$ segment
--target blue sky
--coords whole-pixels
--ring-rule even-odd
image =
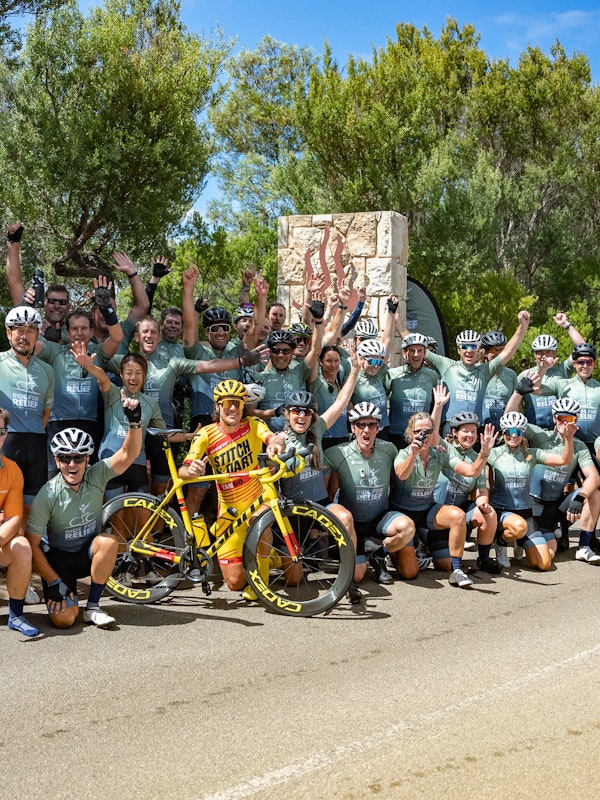
[[[322,53],[323,41],[327,38],[339,63],[343,63],[349,53],[369,57],[373,47],[384,47],[388,37],[393,37],[397,22],[408,22],[419,28],[426,26],[437,38],[447,16],[457,19],[460,25],[472,23],[481,36],[480,45],[491,58],[509,58],[514,64],[527,45],[538,46],[546,53],[557,38],[570,56],[575,51],[586,53],[590,60],[594,83],[600,80],[600,3],[578,2],[514,2],[435,2],[424,0],[411,6],[398,0],[305,0],[295,3],[278,0],[181,0],[182,18],[191,30],[208,34],[219,25],[229,38],[237,38],[239,47],[254,49],[265,34],[286,43],[311,46],[317,54]]]

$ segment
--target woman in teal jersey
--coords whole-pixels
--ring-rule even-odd
[[[494,485],[491,502],[498,515],[497,559],[501,566],[510,566],[506,549],[508,543],[514,543],[525,550],[525,555],[530,565],[545,572],[550,569],[556,550],[556,540],[553,532],[540,532],[533,519],[532,502],[530,495],[530,483],[534,466],[539,463],[551,466],[561,466],[571,463],[573,456],[573,437],[578,428],[576,423],[569,422],[564,425],[564,446],[561,454],[528,447],[524,434],[528,422],[526,417],[519,412],[509,412],[501,417],[500,423],[504,444],[493,449],[489,457],[489,464],[493,471]]]

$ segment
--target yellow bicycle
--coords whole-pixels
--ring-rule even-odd
[[[123,601],[144,604],[156,602],[169,595],[183,579],[199,584],[208,596],[211,592],[209,581],[213,557],[236,530],[258,512],[262,505],[267,507],[251,523],[245,538],[243,550],[243,565],[248,583],[263,606],[276,613],[293,616],[310,616],[328,611],[343,598],[353,577],[355,558],[354,547],[346,529],[336,516],[322,506],[310,501],[291,501],[281,495],[276,482],[303,471],[308,450],[288,453],[270,460],[274,466],[268,465],[266,455],[259,456],[259,469],[243,472],[209,475],[185,481],[179,477],[169,441],[175,430],[149,429],[147,433],[161,438],[171,477],[170,488],[160,497],[138,492],[125,493],[107,502],[103,508],[102,529],[111,531],[120,541],[119,555],[112,575],[106,585],[107,592]],[[262,488],[261,496],[240,514],[232,507],[213,524],[209,533],[202,517],[191,519],[186,504],[183,488],[187,483],[210,482],[227,482],[247,476],[257,476]],[[293,585],[286,581],[286,564],[302,564],[302,578]],[[265,551],[268,555],[269,575],[265,575]]]

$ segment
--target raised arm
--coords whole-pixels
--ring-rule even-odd
[[[99,387],[102,392],[108,392],[110,385],[110,380],[104,370],[93,362],[97,354],[88,354],[85,343],[81,341],[75,341],[71,347],[71,353],[79,365],[98,381]]]
[[[348,405],[355,387],[360,371],[360,363],[356,354],[355,346],[352,344],[350,347],[351,370],[333,404],[321,414],[321,418],[325,422],[327,429],[331,428]]]
[[[199,275],[199,272],[190,258],[188,269],[183,274],[182,307],[183,329],[183,343],[184,347],[192,347],[198,340],[198,318],[194,306],[193,291]]]
[[[530,315],[528,311],[523,310],[518,313],[518,327],[500,355],[500,359],[503,365],[506,365],[516,353],[522,342],[530,323]]]
[[[115,252],[113,256],[113,266],[115,270],[126,275],[129,281],[132,293],[132,298],[133,304],[127,318],[132,322],[136,323],[149,313],[151,304],[135,265],[129,258],[126,253]]]
[[[394,295],[389,295],[387,299],[387,309],[388,311],[383,333],[381,339],[385,346],[386,350],[386,356],[385,360],[389,363],[390,359],[394,334],[395,326],[396,312],[399,304],[398,297]]]
[[[574,346],[585,342],[584,338],[568,319],[567,314],[563,312],[559,312],[558,314],[554,315],[553,319],[556,324],[567,332]]]
[[[480,440],[481,448],[474,462],[470,464],[462,460],[453,466],[454,472],[465,477],[478,477],[486,465],[490,454],[497,440],[499,434],[495,432],[495,427],[491,424],[485,424],[484,433],[480,435]]]
[[[112,284],[104,275],[93,279],[95,303],[106,323],[107,327],[108,336],[102,344],[102,350],[104,355],[109,358],[116,354],[117,350],[123,339],[123,330],[120,324],[116,313],[114,300],[111,292]]]
[[[244,346],[250,349],[254,348],[262,330],[266,316],[266,306],[269,289],[269,285],[259,269],[253,279],[257,298],[254,308],[254,313],[251,326],[244,338]]]
[[[142,435],[141,408],[138,399],[130,398],[126,396],[125,391],[121,388],[121,398],[124,412],[129,424],[127,434],[120,449],[113,454],[110,458],[110,467],[119,475],[123,474],[133,463],[142,450],[143,439]]]
[[[7,235],[7,255],[6,268],[7,280],[13,306],[21,305],[25,290],[23,281],[20,257],[20,243],[24,229],[20,222],[16,222],[8,224]]]

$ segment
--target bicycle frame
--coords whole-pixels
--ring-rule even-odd
[[[172,485],[157,505],[139,497],[129,500],[130,508],[138,508],[142,507],[151,512],[149,518],[132,540],[128,547],[139,556],[158,558],[178,565],[182,559],[181,555],[145,540],[158,517],[170,525],[176,524],[169,512],[168,507],[174,496],[177,501],[180,512],[188,537],[194,541],[196,548],[200,547],[199,533],[195,530],[190,517],[183,491],[184,485],[210,482],[223,483],[243,477],[258,477],[262,488],[261,495],[245,510],[233,519],[208,547],[201,549],[212,559],[225,542],[264,505],[270,507],[284,536],[292,561],[297,562],[300,554],[300,547],[286,520],[279,511],[280,496],[274,484],[280,478],[291,474],[283,461],[276,459],[280,465],[277,471],[273,474],[268,466],[241,472],[207,475],[189,479],[183,479],[179,477],[171,448],[165,433],[162,443],[171,476]],[[305,460],[301,455],[295,454],[298,461],[298,472],[304,468]],[[211,527],[211,533],[215,534],[219,523],[218,519]],[[129,506],[126,499],[125,507]]]

